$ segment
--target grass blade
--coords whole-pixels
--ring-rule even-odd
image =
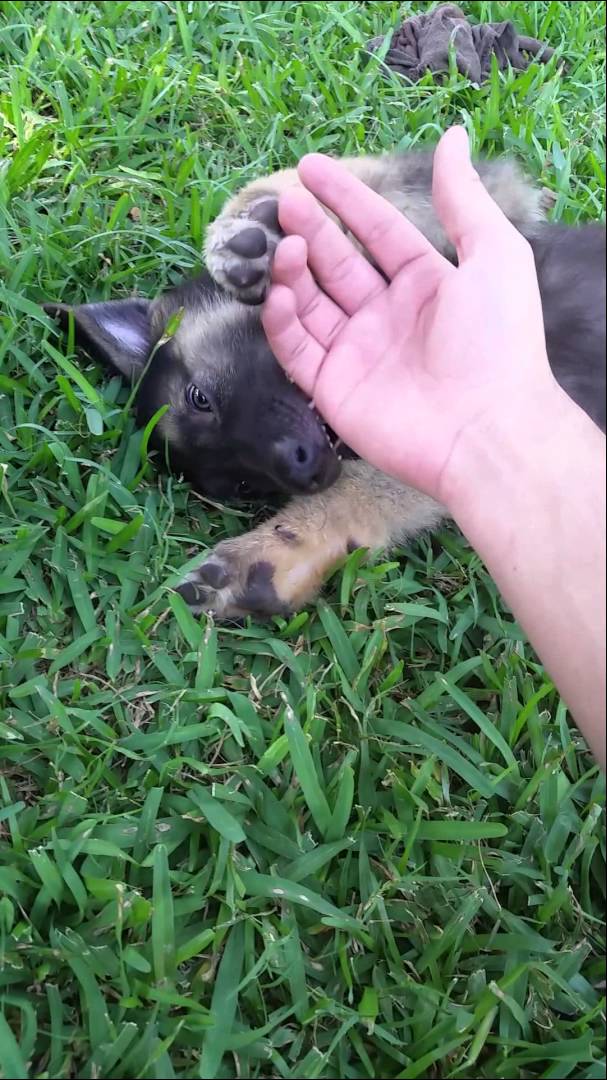
[[[173,973],[175,965],[174,908],[171,888],[167,849],[164,844],[158,844],[154,850],[152,908],[152,948],[154,975],[157,981],[161,982]]]
[[[300,724],[291,708],[287,705],[285,713],[284,726],[294,770],[303,792],[305,800],[314,821],[320,833],[324,836],[328,830],[331,820],[331,814],[327,800],[322,790],[308,743]]]
[[[189,797],[202,812],[209,823],[222,837],[232,843],[237,844],[245,841],[246,837],[242,827],[236,819],[225,807],[220,800],[199,784],[189,792]]]
[[[199,1076],[204,1080],[215,1080],[220,1068],[226,1043],[229,1039],[235,1020],[238,1003],[238,989],[241,978],[243,962],[244,923],[238,923],[230,931],[218,969],[211,1002],[211,1013],[214,1023],[213,1029],[205,1037],[199,1071]]]

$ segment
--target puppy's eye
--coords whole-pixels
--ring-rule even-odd
[[[186,399],[188,404],[197,411],[204,412],[212,412],[212,406],[207,398],[195,384],[190,384],[186,390]]]
[[[251,487],[248,481],[242,479],[237,485],[236,489],[236,493],[237,497],[243,498],[251,494]]]

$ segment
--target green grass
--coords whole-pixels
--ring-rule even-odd
[[[604,200],[604,5],[597,3],[465,3],[474,17],[513,18],[518,27],[556,45],[558,58],[523,75],[495,76],[480,90],[454,74],[444,85],[407,86],[363,64],[360,43],[391,26],[413,5],[389,3],[118,3],[0,3],[0,68],[0,262],[0,739],[0,1075],[4,1077],[517,1077],[603,1077],[604,881],[603,783],[570,718],[481,564],[454,530],[404,551],[382,567],[364,567],[353,554],[316,609],[266,627],[222,629],[194,619],[170,590],[182,565],[224,536],[247,528],[247,515],[201,502],[179,481],[141,470],[141,436],[124,410],[125,392],[79,360],[39,310],[38,302],[152,293],[197,266],[204,230],[231,189],[312,149],[349,153],[426,144],[454,119],[465,121],[479,150],[517,152],[531,173],[557,193],[556,215],[569,220],[601,217]]]

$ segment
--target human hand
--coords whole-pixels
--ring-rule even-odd
[[[557,388],[547,361],[540,295],[531,248],[488,195],[471,163],[466,130],[453,127],[441,140],[435,152],[433,190],[434,206],[459,259],[457,268],[444,258],[394,207],[349,173],[343,165],[321,155],[309,155],[300,162],[299,177],[308,191],[292,188],[280,198],[280,221],[286,235],[275,255],[273,286],[263,312],[264,327],[272,349],[289,375],[309,394],[321,414],[348,446],[373,464],[449,505],[452,480],[457,484],[461,445],[481,427],[486,433],[508,422],[525,429]],[[316,198],[329,208],[361,242],[386,277],[375,270],[320,207]]]

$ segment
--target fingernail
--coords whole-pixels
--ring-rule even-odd
[[[453,141],[458,140],[461,149],[466,151],[468,157],[470,153],[470,144],[468,134],[466,128],[461,125],[455,125],[448,129],[447,133],[452,140]]]
[[[298,173],[302,179],[305,174],[311,169],[313,174],[316,166],[331,160],[328,156],[320,153],[307,153],[300,161],[297,168]]]

